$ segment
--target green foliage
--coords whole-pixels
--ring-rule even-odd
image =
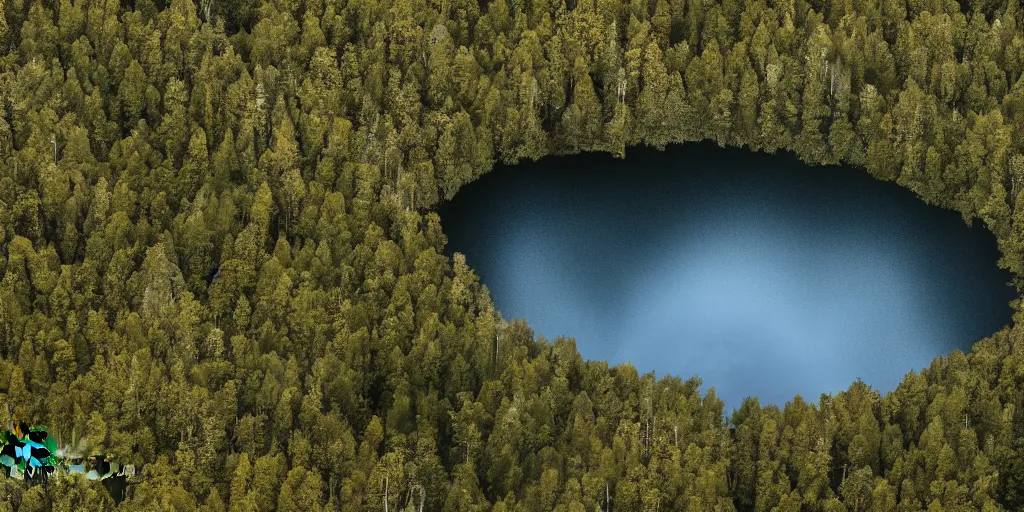
[[[91,2],[0,0],[0,409],[105,449],[125,463],[145,464],[144,483],[129,487],[126,510],[649,510],[779,511],[1014,510],[1024,507],[1024,331],[1015,325],[977,343],[971,353],[940,358],[883,397],[860,382],[811,406],[798,396],[781,408],[748,400],[726,421],[713,389],[701,396],[699,380],[639,375],[633,367],[582,361],[571,339],[537,340],[525,322],[505,323],[463,257],[444,257],[445,238],[432,208],[495,165],[558,153],[605,151],[624,157],[628,146],[707,139],[763,151],[791,150],[810,163],[851,163],[987,225],[998,237],[1004,266],[1024,285],[1024,188],[1024,20],[1017,1],[941,2],[614,0],[297,2],[277,0]],[[82,480],[25,489],[4,480],[0,510],[110,510],[107,493]]]

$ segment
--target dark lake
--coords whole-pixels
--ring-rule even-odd
[[[624,161],[597,154],[551,158],[512,167],[500,167],[464,188],[439,210],[451,251],[462,252],[487,286],[504,318],[525,318],[539,335],[574,337],[583,358],[631,363],[641,372],[701,377],[704,389],[713,386],[730,411],[746,396],[759,395],[763,404],[783,405],[797,394],[810,401],[846,388],[858,378],[884,392],[894,388],[908,371],[928,366],[933,358],[971,345],[1010,322],[1010,273],[997,268],[998,252],[994,237],[979,220],[969,229],[958,213],[928,205],[898,185],[874,180],[865,170],[843,167],[809,167],[788,154],[768,155],[704,144],[671,145],[666,152],[632,148]]]

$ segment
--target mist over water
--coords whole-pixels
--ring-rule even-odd
[[[968,229],[958,213],[930,206],[897,185],[874,180],[863,170],[844,167],[809,167],[790,155],[767,155],[703,144],[689,144],[660,151],[633,148],[622,161],[603,154],[560,157],[495,170],[462,190],[439,210],[451,252],[464,252],[506,319],[525,318],[539,335],[574,337],[583,358],[631,363],[641,372],[702,377],[704,390],[712,385],[729,410],[739,406],[745,396],[758,395],[763,403],[784,404],[798,394],[808,401],[847,388],[857,377],[881,391],[893,390],[906,373],[927,366],[933,358],[969,346],[1010,322],[1010,274],[997,268],[996,239],[978,222]]]

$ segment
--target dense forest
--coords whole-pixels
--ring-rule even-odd
[[[987,226],[997,235],[1004,265],[1024,284],[1024,186],[1024,9],[1017,0],[175,0],[0,0],[0,407],[15,421],[47,425],[66,444],[84,443],[144,472],[120,505],[98,483],[70,477],[34,487],[0,477],[0,511],[140,510],[267,511],[625,511],[638,510],[807,512],[1024,510],[1024,328],[1014,326],[907,375],[896,390],[883,395],[858,381],[839,394],[764,407],[753,397],[731,412],[699,380],[638,374],[632,366],[582,360],[572,340],[536,338],[525,322],[505,322],[463,257],[445,257],[445,236],[432,207],[498,163],[591,150],[625,156],[628,147],[709,139],[758,151],[789,150],[810,163],[851,163]]]

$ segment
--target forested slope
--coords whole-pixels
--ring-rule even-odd
[[[783,409],[749,400],[726,422],[722,402],[692,379],[661,378],[581,359],[572,341],[535,339],[527,324],[502,322],[487,293],[462,257],[445,258],[442,228],[430,208],[499,162],[598,149],[624,155],[630,145],[707,139],[764,151],[791,149],[807,162],[850,162],[913,189],[926,200],[983,220],[998,236],[1005,266],[1024,277],[1024,210],[1015,210],[1024,176],[1024,12],[1016,1],[862,0],[577,0],[170,0],[0,0],[0,409],[127,463],[144,464],[144,483],[131,486],[123,510],[502,510],[871,511],[1024,509],[1024,331],[1015,326],[908,377],[885,397],[860,383],[813,406],[797,397]],[[0,510],[102,510],[116,507],[102,487],[76,478],[33,487],[0,478]]]

